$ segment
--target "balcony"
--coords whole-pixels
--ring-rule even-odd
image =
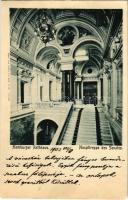
[[[17,104],[17,108],[16,109],[11,111],[11,120],[13,120],[27,116],[33,114],[35,111],[32,105],[33,104],[27,103],[19,103],[21,104]]]

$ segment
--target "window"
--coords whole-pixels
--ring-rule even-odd
[[[20,84],[21,84],[21,103],[24,103],[24,84],[25,84],[22,80]]]
[[[92,69],[91,68],[86,71],[90,74],[92,73]]]
[[[43,86],[40,86],[40,101],[44,100],[43,99]]]

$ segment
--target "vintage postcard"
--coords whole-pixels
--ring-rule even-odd
[[[127,186],[127,110],[128,106],[127,101],[127,81],[128,77],[127,58],[127,34],[128,30],[127,25],[127,2],[122,1],[41,1],[3,1],[1,4],[1,21],[2,27],[1,36],[2,52],[1,50],[0,89],[1,99],[0,103],[1,113],[0,157],[1,161],[1,176],[0,197],[26,198],[31,198],[100,199],[125,199]]]

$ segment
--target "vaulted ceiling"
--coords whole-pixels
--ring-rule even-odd
[[[100,68],[102,67],[101,63],[107,51],[109,45],[110,39],[114,36],[116,29],[120,22],[122,17],[122,13],[121,10],[114,10],[110,9],[106,10],[82,9],[47,9],[46,11],[49,17],[51,17],[55,25],[56,31],[56,35],[55,40],[51,41],[45,46],[40,40],[34,33],[33,25],[32,22],[36,15],[43,11],[40,9],[10,9],[10,34],[11,50],[15,52],[20,55],[21,53],[28,59],[34,62],[37,61],[46,65],[50,62],[56,62],[63,57],[72,57],[77,62],[77,56],[75,55],[80,55],[80,51],[82,56],[81,59],[84,59],[78,62],[88,63],[85,58],[87,51],[89,57],[88,64]]]

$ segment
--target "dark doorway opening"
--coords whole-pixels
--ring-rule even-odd
[[[83,85],[83,93],[84,103],[87,104],[92,104],[96,105],[97,103],[97,82],[84,82]]]
[[[58,127],[58,126],[54,121],[47,119],[42,121],[41,121],[37,127],[37,145],[49,145],[51,142],[56,131]]]

